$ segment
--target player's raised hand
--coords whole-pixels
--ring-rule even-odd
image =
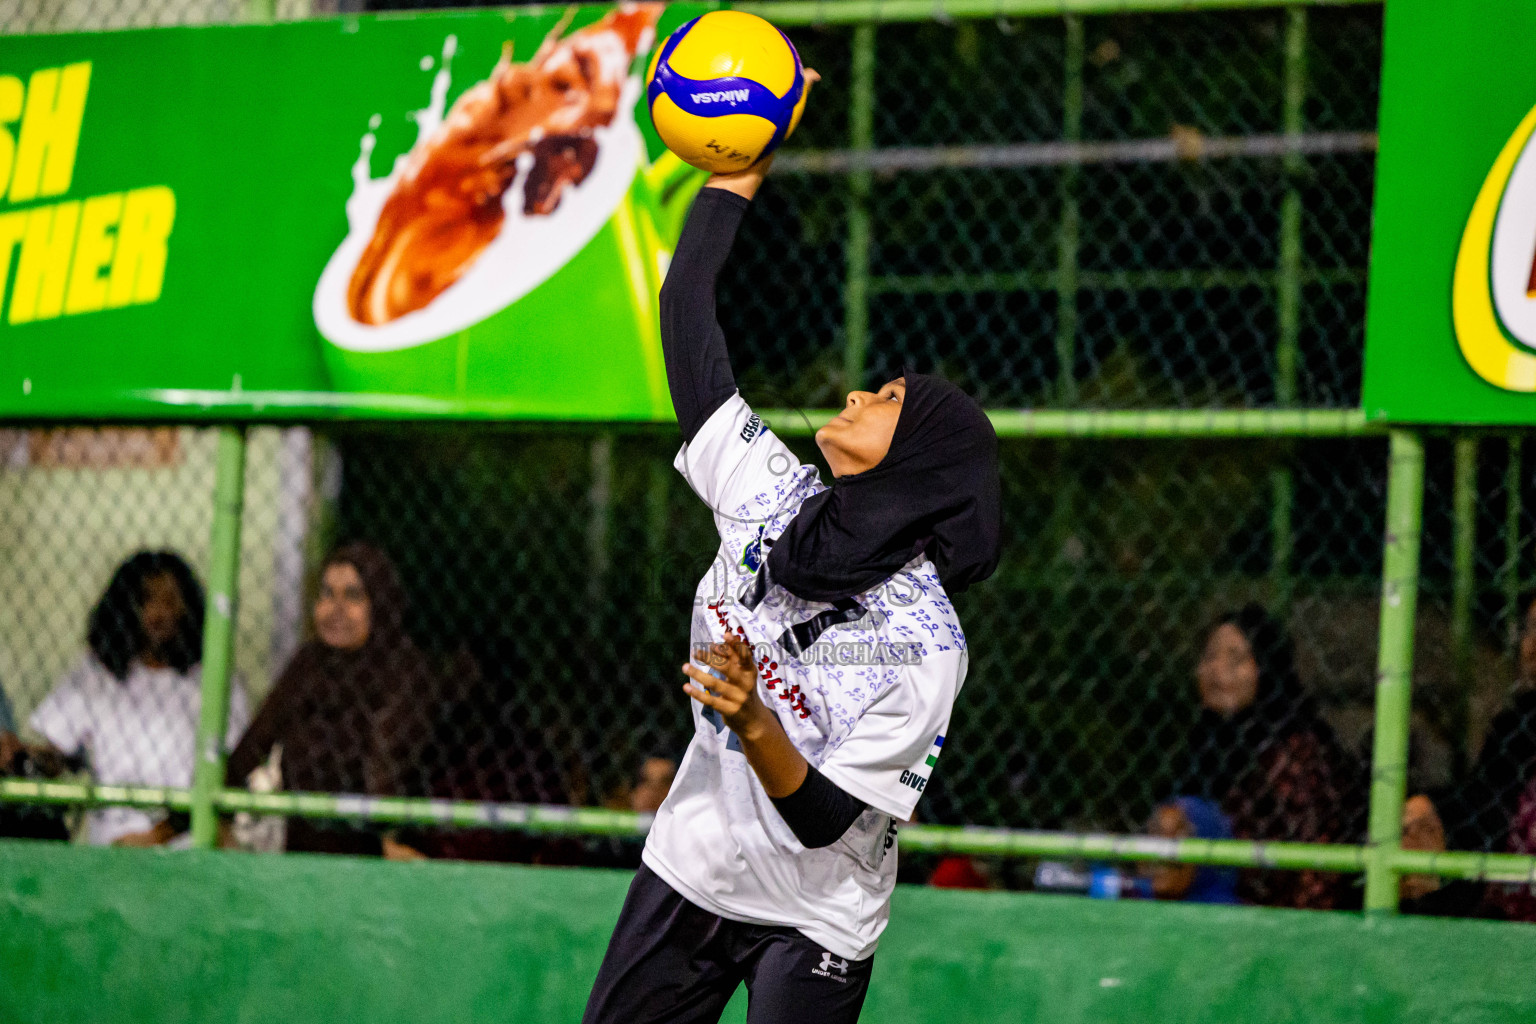
[[[712,174],[706,183],[707,187],[719,188],[736,193],[750,200],[754,197],[771,167],[774,157],[771,155],[743,170],[730,173],[720,173]],[[807,67],[803,69],[806,103],[813,85],[822,78],[815,69]]]
[[[718,673],[723,679],[692,663],[684,664],[681,670],[694,681],[684,684],[684,691],[707,706],[719,712],[729,728],[739,736],[749,739],[756,736],[766,722],[773,719],[772,713],[762,704],[757,691],[757,672],[752,647],[740,638],[732,637],[723,643],[713,644],[701,652],[699,658]]]

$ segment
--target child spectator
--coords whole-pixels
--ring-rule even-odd
[[[1506,916],[1506,910],[1489,897],[1488,886],[1479,881],[1461,880],[1445,883],[1437,875],[1403,875],[1399,884],[1401,913],[1413,915],[1500,918]],[[1446,850],[1446,832],[1435,803],[1427,794],[1411,795],[1404,804],[1401,845],[1404,850],[1442,852]]]
[[[1162,900],[1234,905],[1239,902],[1236,892],[1238,873],[1235,869],[1172,863],[1154,863],[1143,866],[1143,874],[1150,877],[1153,897]],[[1157,808],[1149,825],[1149,834],[1162,838],[1185,839],[1229,840],[1234,838],[1230,823],[1219,807],[1211,800],[1184,796],[1167,802]]]

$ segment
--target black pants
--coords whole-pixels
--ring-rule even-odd
[[[748,1024],[855,1024],[868,988],[873,958],[856,961],[834,955],[791,928],[750,925],[724,919],[690,903],[643,865],[635,876],[587,1004],[582,1024],[715,1024],[739,984],[746,983],[749,996]]]

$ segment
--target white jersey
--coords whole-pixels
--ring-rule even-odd
[[[737,394],[715,411],[674,463],[713,512],[722,543],[717,559],[696,590],[690,650],[734,634],[751,642],[758,658],[758,696],[773,710],[797,749],[828,779],[869,807],[836,843],[821,849],[804,848],[778,813],[718,713],[692,701],[695,734],[646,842],[643,861],[676,891],[697,905],[728,920],[793,927],[838,956],[862,960],[872,954],[888,919],[888,902],[896,879],[896,822],[910,819],[940,752],[968,661],[964,636],[932,562],[920,556],[879,587],[839,604],[802,601],[778,587],[757,586],[768,540],[777,539],[806,499],[824,489],[815,467],[801,464]]]

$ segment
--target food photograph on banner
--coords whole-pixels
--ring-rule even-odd
[[[402,21],[359,20],[13,40],[0,82],[0,120],[10,119],[0,162],[7,184],[0,213],[0,243],[15,269],[0,328],[11,335],[0,359],[0,413],[50,416],[85,407],[111,417],[169,415],[559,417],[653,420],[671,417],[657,325],[656,298],[689,203],[705,176],[663,148],[643,111],[642,74],[659,37],[697,12],[685,5],[638,4],[427,15]]]

